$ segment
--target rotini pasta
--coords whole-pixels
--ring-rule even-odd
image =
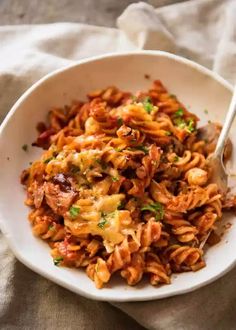
[[[94,281],[97,288],[102,288],[115,273],[119,272],[122,278],[130,285],[137,285],[147,273],[151,285],[169,284],[173,272],[195,271],[205,266],[204,254],[199,245],[215,227],[222,216],[222,206],[229,209],[236,206],[235,198],[220,195],[216,184],[211,182],[211,172],[208,161],[209,154],[213,152],[221,127],[215,123],[199,129],[197,125],[198,117],[189,112],[177,98],[169,93],[160,81],[155,81],[152,88],[146,92],[139,92],[135,94],[124,92],[113,86],[89,93],[87,102],[76,102],[62,109],[56,108],[49,112],[49,123],[39,123],[37,127],[39,134],[33,145],[45,149],[40,159],[32,163],[30,167],[22,172],[21,181],[26,188],[27,196],[25,204],[31,208],[29,219],[34,234],[49,243],[55,266],[84,267],[88,276]],[[224,159],[229,158],[231,149],[229,141]]]

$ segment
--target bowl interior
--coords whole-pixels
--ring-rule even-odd
[[[187,292],[203,285],[222,275],[235,261],[236,239],[236,229],[233,223],[234,215],[227,215],[224,221],[230,221],[233,225],[225,234],[220,243],[210,248],[206,255],[207,267],[195,273],[187,273],[173,276],[171,285],[154,288],[145,281],[135,287],[129,287],[121,280],[114,278],[108,286],[100,291],[96,289],[93,282],[87,277],[84,271],[64,268],[58,268],[53,265],[47,244],[32,235],[30,226],[27,219],[28,209],[24,204],[25,193],[19,182],[19,176],[22,170],[28,166],[29,162],[37,158],[41,150],[31,147],[31,142],[35,140],[37,122],[45,120],[50,107],[69,105],[73,100],[85,99],[86,93],[92,90],[113,85],[128,91],[144,90],[150,87],[153,80],[160,79],[167,87],[171,93],[175,94],[190,110],[198,115],[200,119],[200,124],[204,124],[209,120],[223,122],[231,96],[231,91],[228,85],[223,80],[215,78],[212,74],[197,66],[170,55],[159,52],[148,52],[139,54],[114,55],[86,61],[56,73],[42,80],[34,86],[17,102],[8,118],[4,123],[0,132],[0,160],[1,164],[0,175],[0,222],[2,231],[4,232],[13,251],[22,262],[37,272],[77,293],[96,299],[115,301],[146,300],[159,298]],[[233,142],[236,138],[235,124],[232,133]],[[29,146],[28,151],[21,150],[24,143]],[[144,77],[149,74],[150,80]],[[206,115],[205,109],[209,110]]]

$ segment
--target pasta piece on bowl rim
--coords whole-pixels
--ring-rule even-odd
[[[156,299],[191,291],[208,283],[221,276],[235,264],[233,214],[228,214],[221,224],[232,222],[231,228],[225,233],[220,242],[206,251],[205,258],[207,266],[203,268],[202,252],[198,248],[198,243],[221,216],[221,201],[215,185],[209,182],[206,156],[202,155],[204,147],[202,140],[192,140],[192,133],[195,129],[197,115],[202,125],[217,116],[217,121],[222,122],[231,96],[231,86],[217,75],[194,63],[179,57],[163,52],[144,51],[136,53],[113,54],[82,61],[77,64],[48,75],[30,88],[15,104],[0,129],[1,185],[0,224],[11,248],[19,260],[38,273],[75,292],[93,299],[116,301],[132,301]],[[26,220],[28,210],[23,204],[24,192],[18,183],[18,175],[25,168],[29,167],[28,162],[32,162],[30,174],[24,171],[23,182],[32,179],[28,188],[27,205],[36,207],[30,214],[29,219],[33,227],[34,234],[50,242],[55,266],[66,265],[71,268],[55,267],[50,259],[48,246],[36,237],[32,236],[30,227]],[[37,143],[46,149],[51,135],[52,146],[39,160],[43,152],[29,145],[36,138],[35,125],[45,120],[46,115],[52,107],[51,116],[52,126],[47,131],[41,123],[41,136]],[[57,109],[76,100],[85,100],[85,95],[91,91],[89,98],[92,107],[74,102],[70,109],[69,120]],[[158,81],[151,90],[152,81],[159,78],[172,94],[168,94]],[[104,285],[102,290],[96,289],[83,270],[71,267],[84,267],[88,275],[95,283],[98,288]],[[8,206],[14,188],[14,209]],[[163,152],[172,137],[172,150]],[[119,272],[123,280],[113,278],[112,274]],[[76,180],[66,177],[68,169]],[[146,281],[140,281],[143,276],[149,278],[151,285]],[[177,272],[199,269],[199,271],[182,273]],[[208,152],[210,141],[205,142]],[[86,137],[80,138],[85,129]],[[184,141],[186,151],[181,150]],[[91,204],[91,190],[94,198]],[[81,115],[75,116],[79,109]],[[48,209],[41,207],[46,203]],[[129,93],[120,93],[121,89]],[[133,97],[134,91],[140,91]],[[149,95],[144,94],[149,88]],[[171,272],[175,272],[174,276],[170,277]],[[63,134],[59,132],[61,126]]]

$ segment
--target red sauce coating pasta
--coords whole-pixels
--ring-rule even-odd
[[[84,267],[88,276],[95,282],[96,287],[100,288],[108,282],[114,273],[119,272],[129,285],[135,285],[147,274],[151,285],[170,284],[172,272],[195,271],[205,266],[203,252],[199,247],[201,242],[222,218],[222,201],[227,208],[235,207],[236,199],[227,199],[219,193],[216,184],[210,182],[211,171],[207,157],[214,149],[220,130],[220,126],[211,124],[211,136],[208,141],[204,136],[206,130],[197,128],[198,117],[191,112],[157,80],[149,91],[136,93],[124,92],[113,86],[89,93],[87,102],[76,102],[61,109],[55,108],[50,111],[48,123],[38,124],[39,136],[33,144],[44,149],[41,157],[22,173],[21,180],[27,191],[26,203],[31,209],[29,219],[32,226],[33,233],[49,243],[55,266]],[[230,152],[228,147],[227,158]]]

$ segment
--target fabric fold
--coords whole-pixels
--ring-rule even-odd
[[[235,59],[236,55],[235,44],[236,25],[235,21],[236,13],[236,2],[232,0],[194,0],[155,9],[152,6],[142,2],[130,5],[117,20],[118,28],[123,31],[133,44],[140,49],[151,49],[162,50],[177,54],[197,62],[215,71],[230,81],[235,81]]]

